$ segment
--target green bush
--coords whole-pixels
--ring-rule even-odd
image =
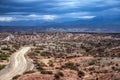
[[[62,67],[55,67],[55,69],[63,70],[62,69]]]
[[[51,71],[47,71],[43,70],[42,69],[41,74],[50,74],[50,75],[54,73]]]
[[[78,68],[76,64],[71,62],[67,62],[69,63],[66,63],[62,66],[60,67],[64,68],[68,68],[74,70],[78,70]]]
[[[44,50],[44,48],[43,47],[39,47],[34,50]]]
[[[10,48],[4,47],[2,48],[0,49],[2,50],[10,50]]]
[[[53,61],[49,60],[48,65],[49,63],[49,66],[53,67],[54,66]]]
[[[83,71],[82,71],[78,71],[78,75],[80,78],[86,75],[85,74]]]
[[[18,44],[12,46],[16,49],[19,49],[20,47],[20,45],[16,45]]]
[[[57,74],[62,77],[65,75],[61,72],[58,72]]]
[[[65,75],[61,72],[59,72],[54,75],[55,80],[59,80],[61,76],[62,77]]]
[[[54,77],[55,79],[53,80],[59,80],[60,78],[61,77],[57,74],[55,74]]]
[[[9,56],[9,54],[0,54],[0,60],[7,60]]]
[[[12,80],[15,80],[19,77],[21,76],[19,75],[17,75],[13,77]]]
[[[43,52],[39,54],[42,56],[47,57],[51,56],[51,53],[49,52]]]
[[[22,74],[28,74],[36,72],[34,71],[27,71]]]
[[[45,69],[41,66],[37,66],[37,68],[40,72],[41,71]]]

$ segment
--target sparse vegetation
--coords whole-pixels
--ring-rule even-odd
[[[74,78],[74,80],[83,79],[84,79],[84,75],[86,79],[92,79],[108,80],[109,77],[114,80],[120,78],[115,74],[120,74],[120,64],[119,66],[120,61],[119,56],[120,58],[120,34],[98,33],[34,33],[11,33],[15,38],[10,41],[1,41],[3,40],[1,37],[0,48],[0,62],[3,64],[9,61],[8,60],[8,59],[12,53],[13,54],[16,51],[22,46],[29,46],[33,45],[33,47],[28,55],[31,59],[33,59],[35,67],[35,72],[41,72],[41,74],[39,73],[41,76],[47,74],[50,76],[54,77],[55,80],[59,80],[61,79],[66,80],[66,78]],[[29,72],[25,72],[23,75],[34,73],[34,71],[27,71]],[[5,67],[3,66],[1,64],[0,69],[2,69]],[[1,36],[3,33],[0,34]],[[87,74],[87,78],[86,76]]]
[[[77,72],[78,68],[77,65],[75,63],[69,62],[68,63],[64,63],[66,64],[61,67],[64,68],[68,68],[74,70],[76,70]]]

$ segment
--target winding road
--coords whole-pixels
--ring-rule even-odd
[[[11,54],[10,61],[9,65],[8,65],[1,71],[0,72],[0,80],[11,80],[14,76],[19,75],[20,75],[27,70],[27,61],[25,57],[25,54],[32,48],[30,47],[24,47],[22,48],[18,51],[12,55]]]

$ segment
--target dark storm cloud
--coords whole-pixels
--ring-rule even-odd
[[[1,0],[0,3],[0,21],[4,21],[27,20],[50,20],[67,19],[69,20],[74,18],[75,19],[91,19],[95,17],[102,16],[100,15],[108,16],[106,15],[110,14],[114,16],[118,15],[119,17],[120,11],[120,1],[118,0]]]

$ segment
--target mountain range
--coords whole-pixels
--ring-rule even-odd
[[[102,16],[100,17],[96,17],[92,19],[81,19],[69,21],[65,21],[63,22],[59,20],[57,21],[38,21],[40,20],[30,22],[28,21],[16,21],[4,23],[5,24],[0,23],[1,24],[0,29],[1,32],[8,31],[29,31],[42,32],[46,32],[46,31],[50,32],[54,31],[57,32],[55,31],[71,32],[120,32],[120,17],[118,17],[118,14],[117,16],[109,17],[110,16],[106,17]]]

